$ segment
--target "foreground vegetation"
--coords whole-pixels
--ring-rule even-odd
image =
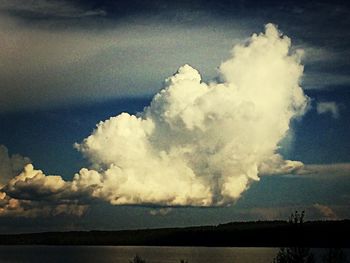
[[[272,263],[315,263],[317,262],[313,254],[311,253],[309,248],[282,248],[278,253],[274,259]],[[349,263],[345,254],[342,249],[338,248],[331,248],[322,256],[321,261],[323,263]],[[138,255],[136,255],[133,259],[128,262],[131,263],[152,263],[149,261],[147,261]],[[190,263],[186,260],[181,259],[177,262],[182,263]]]
[[[309,247],[302,246],[299,245],[295,246],[286,248],[282,247],[277,254],[272,263],[316,263],[315,258]],[[300,213],[296,211],[290,215],[289,222],[290,226],[297,232],[301,233],[298,244],[302,244],[303,239],[307,238],[306,234],[302,231],[298,231],[304,224],[304,218],[305,214],[304,211]],[[323,263],[346,263],[347,261],[346,257],[342,250],[338,248],[332,248],[322,257]]]

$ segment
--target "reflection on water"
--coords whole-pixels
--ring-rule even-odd
[[[190,263],[263,263],[272,262],[278,250],[277,248],[216,248],[194,247],[155,247],[109,246],[15,246],[0,246],[0,262],[17,263],[25,262],[34,263],[62,262],[66,263],[75,262],[82,262],[86,263],[95,262],[102,263],[106,262],[121,263],[128,263],[137,254],[150,263],[179,263],[182,258]],[[325,250],[317,249],[314,254],[322,254]],[[350,250],[344,250],[348,255]]]
[[[0,247],[0,262],[18,263],[21,262],[62,262],[66,263],[71,262],[82,262],[86,263],[91,262],[102,262],[127,263],[137,254],[146,260],[151,263],[166,262],[173,263],[179,263],[181,258],[191,263],[200,263],[204,262],[211,263],[238,263],[242,262],[259,263],[271,262],[278,249],[272,248],[226,248],[182,247],[139,247],[123,246],[119,247],[107,246],[66,246],[9,246],[7,247]]]

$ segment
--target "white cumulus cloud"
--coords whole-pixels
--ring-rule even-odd
[[[35,170],[32,165],[27,165],[23,172],[11,180],[3,189],[13,198],[28,200],[58,200],[57,204],[74,203],[78,200],[101,199],[114,205],[137,204],[167,206],[217,206],[233,204],[252,183],[259,180],[259,175],[270,174],[290,173],[301,168],[303,164],[295,161],[285,160],[278,153],[281,140],[288,134],[292,120],[303,115],[307,107],[308,99],[298,84],[303,72],[303,67],[300,63],[300,52],[292,52],[291,47],[291,40],[279,32],[276,26],[268,24],[264,33],[253,35],[246,43],[235,46],[232,51],[232,57],[219,67],[220,82],[204,83],[198,70],[187,64],[179,68],[176,74],[166,79],[163,89],[154,96],[150,105],[137,115],[124,113],[99,123],[91,135],[75,146],[91,163],[90,167],[81,169],[74,177],[72,181],[65,181],[59,176],[46,176],[41,170]]]
[[[75,145],[92,163],[91,169],[82,169],[74,178],[75,183],[84,180],[84,185],[92,184],[97,186],[92,194],[114,204],[149,204],[206,206],[230,204],[237,200],[252,182],[259,180],[259,166],[265,172],[278,173],[284,170],[290,171],[301,166],[299,162],[285,161],[276,154],[278,144],[287,134],[292,119],[304,113],[308,100],[299,86],[299,81],[303,71],[299,52],[290,52],[291,42],[289,38],[281,34],[273,24],[267,24],[265,33],[253,35],[246,44],[235,46],[232,51],[232,57],[221,65],[219,70],[222,83],[202,83],[200,73],[189,65],[181,66],[176,74],[165,81],[165,86],[153,99],[149,107],[136,116],[124,113],[98,124],[96,130],[80,144]]]
[[[10,155],[9,154],[8,150],[4,145],[0,145],[0,188],[5,184],[6,184],[8,180],[20,173],[24,166],[32,161],[27,157],[24,157],[18,154]]]

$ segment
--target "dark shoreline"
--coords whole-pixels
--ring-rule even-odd
[[[187,246],[210,247],[284,247],[293,246],[316,247],[322,248],[335,247],[350,248],[350,220],[343,220],[341,221],[311,221],[298,225],[294,225],[284,221],[235,222],[213,226],[207,226],[176,228],[144,229],[136,230],[108,231],[97,231],[99,230],[88,231],[53,232],[22,234],[4,234],[0,235],[0,245],[77,245],[146,246]]]

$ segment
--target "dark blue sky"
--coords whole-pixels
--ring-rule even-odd
[[[281,30],[292,39],[293,47],[304,49],[304,75],[301,85],[311,100],[309,111],[300,119],[293,122],[293,130],[287,143],[283,144],[280,151],[286,159],[297,160],[310,165],[324,165],[326,172],[304,177],[282,175],[262,177],[260,182],[252,185],[233,206],[222,208],[174,208],[163,213],[157,210],[152,214],[149,207],[114,206],[103,203],[93,204],[82,218],[58,217],[54,219],[0,217],[2,232],[81,228],[120,229],[150,227],[214,224],[235,220],[282,219],[296,209],[306,209],[308,219],[339,218],[350,218],[350,172],[346,165],[350,160],[350,32],[350,7],[346,2],[336,1],[202,1],[38,1],[36,5],[20,0],[3,2],[0,6],[0,37],[6,41],[0,44],[0,143],[8,148],[10,154],[18,153],[31,159],[34,165],[48,174],[57,174],[68,180],[88,163],[72,145],[90,135],[96,124],[122,112],[134,113],[142,111],[150,102],[152,97],[162,86],[165,78],[172,75],[182,64],[189,63],[200,71],[205,81],[216,78],[218,65],[228,57],[232,46],[245,40],[254,32],[262,32],[264,24],[271,22],[278,25]],[[323,103],[330,103],[335,107],[322,113],[318,108]],[[332,174],[327,167],[336,164],[346,164],[341,167]]]

